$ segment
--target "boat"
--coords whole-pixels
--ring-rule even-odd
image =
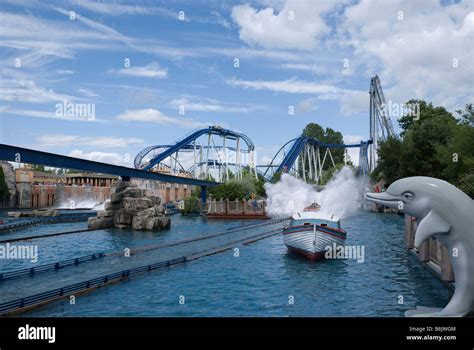
[[[303,211],[319,211],[321,207],[320,206],[318,203],[314,202],[312,204],[304,208]]]
[[[304,210],[293,215],[289,225],[283,229],[283,233],[284,243],[287,247],[289,252],[304,256],[312,261],[324,259],[327,247],[331,247],[344,245],[347,234],[345,230],[341,229],[340,220],[334,214],[330,215],[322,213],[319,209],[315,210]]]

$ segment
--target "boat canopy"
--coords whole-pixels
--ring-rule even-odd
[[[317,220],[322,220],[329,221],[337,223],[339,223],[340,219],[334,214],[330,214],[319,211],[304,211],[302,212],[298,212],[294,214],[293,213],[292,219],[295,220],[306,220],[304,219],[312,220],[310,219]]]

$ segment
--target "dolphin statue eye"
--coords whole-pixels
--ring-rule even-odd
[[[410,192],[406,192],[402,194],[402,198],[403,197],[406,199],[412,199],[414,196],[414,194]]]

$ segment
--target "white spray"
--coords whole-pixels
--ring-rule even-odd
[[[331,180],[325,187],[323,191],[317,192],[314,187],[288,174],[283,174],[280,181],[275,184],[266,183],[265,185],[267,196],[267,206],[269,215],[274,216],[289,216],[309,205],[314,202],[316,202],[321,205],[321,212],[331,215],[334,214],[340,218],[348,217],[355,214],[358,209],[358,202],[359,190],[361,183],[354,177],[353,172],[350,167],[343,167],[340,171],[335,174]]]
[[[104,208],[104,203],[97,202],[92,200],[83,200],[77,201],[70,199],[69,200],[61,202],[61,204],[56,208],[59,209],[82,209],[86,208],[96,210],[103,210]]]

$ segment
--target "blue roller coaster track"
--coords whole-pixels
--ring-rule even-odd
[[[171,167],[165,164],[165,159],[170,159],[180,166],[179,171],[184,171],[190,173],[194,173],[197,168],[205,167],[206,171],[209,167],[214,168],[217,166],[225,169],[225,175],[229,166],[239,169],[246,165],[241,162],[241,154],[250,154],[250,158],[253,159],[253,153],[255,146],[252,140],[244,134],[217,126],[210,126],[210,127],[197,130],[194,131],[172,145],[153,145],[146,148],[139,152],[134,160],[134,167],[143,170],[152,170],[156,165],[164,166],[172,170]],[[186,170],[177,160],[179,151],[190,152],[195,151],[194,164]],[[224,140],[224,145],[216,145],[213,139],[211,144],[211,135],[216,135]],[[202,135],[208,135],[208,145],[203,145],[197,141]],[[206,159],[196,159],[196,150],[203,157],[202,150],[207,150]],[[239,156],[236,156],[236,160],[230,161],[227,154],[228,150]],[[215,159],[209,158],[209,150],[217,151]],[[229,140],[235,140],[237,145],[233,146],[225,142]],[[253,166],[254,171],[256,175],[255,165]],[[208,176],[204,175],[201,171],[201,176]],[[241,139],[244,144],[240,144]]]

